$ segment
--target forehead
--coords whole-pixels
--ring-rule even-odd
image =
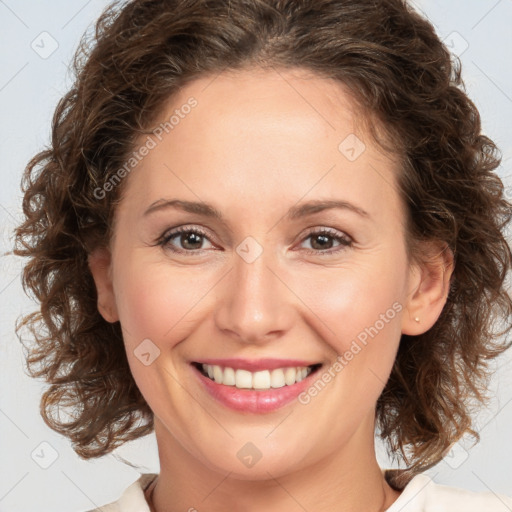
[[[377,209],[384,202],[397,203],[395,177],[397,165],[394,159],[373,142],[363,130],[358,106],[341,83],[298,70],[271,70],[253,69],[203,77],[186,85],[165,104],[153,126],[162,134],[128,179],[134,182],[129,191],[143,204],[170,194],[196,200],[211,194],[267,208],[270,203],[277,208],[285,197],[294,202],[306,195],[334,199],[337,194],[366,196],[367,209]]]
[[[253,123],[251,131],[253,136],[256,131],[270,133],[274,130],[313,136],[326,135],[339,131],[361,132],[359,108],[345,86],[338,81],[321,77],[305,70],[295,69],[251,69],[225,72],[218,75],[202,77],[183,88],[168,103],[165,109],[168,112],[183,105],[192,97],[196,98],[199,108],[195,108],[193,114],[199,123],[205,116],[211,123],[214,117],[219,127],[223,126],[227,129],[215,135],[230,134],[228,129],[245,128],[237,135],[241,136],[248,131],[248,122]],[[208,126],[204,125],[205,131],[200,134],[206,134]],[[159,119],[165,121],[165,114]]]

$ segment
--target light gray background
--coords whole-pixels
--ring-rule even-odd
[[[110,455],[93,461],[84,461],[74,453],[68,441],[50,430],[41,419],[38,406],[42,385],[23,374],[23,356],[13,328],[15,320],[20,314],[34,309],[34,304],[23,295],[19,276],[21,262],[10,255],[0,258],[0,331],[1,335],[0,352],[0,511],[77,512],[96,507],[118,498],[124,488],[138,477],[139,473]],[[28,160],[48,142],[51,117],[58,100],[68,88],[70,81],[67,66],[83,32],[97,17],[107,4],[106,0],[54,0],[50,3],[31,0],[0,0],[0,34],[1,44],[0,93],[1,118],[0,129],[0,216],[2,252],[11,249],[11,231],[20,218],[21,205],[20,176]],[[503,153],[503,164],[498,172],[507,182],[512,169],[511,121],[512,115],[512,0],[416,0],[414,5],[430,18],[442,39],[446,39],[453,51],[461,54],[466,88],[482,114],[484,132],[497,142]],[[473,448],[457,445],[445,460],[428,472],[437,482],[478,491],[512,494],[512,358],[510,354],[500,360],[498,370],[492,382],[494,399],[477,419],[482,441]],[[115,453],[141,466],[143,472],[159,472],[155,441],[152,435],[122,447]],[[390,467],[383,452],[378,450],[383,466]],[[52,49],[53,39],[59,47],[50,55],[45,55]]]

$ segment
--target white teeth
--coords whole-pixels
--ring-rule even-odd
[[[226,367],[224,371],[223,378],[223,383],[226,385],[235,386],[236,384],[236,375],[234,369]]]
[[[272,371],[270,375],[271,383],[270,383],[272,388],[279,388],[285,386],[285,381],[284,374],[283,370],[279,369],[277,369]]]
[[[235,386],[238,388],[251,388],[252,386],[252,376],[251,372],[244,370],[239,369],[235,371],[236,379]],[[219,366],[215,366],[215,368],[219,368],[220,372],[222,370]]]
[[[246,389],[267,390],[273,388],[279,388],[287,385],[289,386],[301,381],[309,375],[312,371],[310,367],[289,367],[271,370],[267,370],[252,372],[240,369],[235,369],[228,367],[224,368],[220,366],[203,364],[202,366],[204,373],[217,383],[230,386],[234,386],[240,389]]]
[[[295,383],[296,381],[297,373],[296,368],[290,367],[289,367],[284,370],[284,376],[285,384],[287,385],[291,385]]]
[[[214,366],[213,371],[213,377],[216,383],[222,384],[223,380],[223,372],[221,367],[219,366]]]
[[[258,371],[253,374],[252,387],[255,389],[269,389],[271,386],[270,372],[267,370],[263,371]]]

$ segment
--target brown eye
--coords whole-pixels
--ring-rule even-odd
[[[182,253],[186,252],[191,253],[205,250],[201,247],[206,239],[208,240],[206,233],[196,228],[188,228],[185,226],[173,230],[167,233],[160,239],[158,244],[175,252]],[[173,242],[176,238],[177,242]]]
[[[332,247],[333,243],[333,239],[331,236],[323,234],[318,234],[316,235],[312,235],[310,236],[311,240],[312,240],[311,245],[314,249],[320,249],[318,250],[328,249]]]
[[[184,248],[189,249],[198,249],[201,247],[196,247],[202,245],[202,235],[195,232],[187,232],[185,233],[181,233],[179,238],[180,242]]]
[[[308,235],[303,241],[311,239],[310,246],[313,250],[307,251],[308,254],[320,254],[320,255],[337,253],[352,245],[352,240],[348,237],[335,230],[327,229],[322,229],[324,230],[312,231]],[[334,242],[337,242],[337,246],[333,249]]]

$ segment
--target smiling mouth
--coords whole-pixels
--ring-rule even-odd
[[[218,384],[234,387],[238,389],[255,390],[265,390],[276,389],[296,384],[318,370],[323,364],[314,364],[309,366],[297,367],[286,367],[252,372],[244,369],[235,369],[231,367],[207,364],[195,362],[191,364],[203,375]]]

